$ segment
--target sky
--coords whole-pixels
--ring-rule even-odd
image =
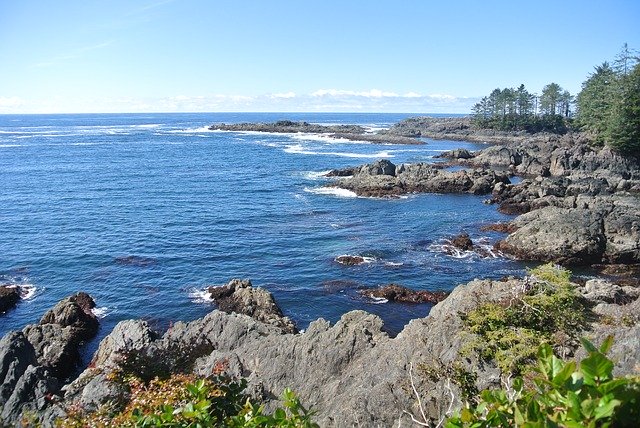
[[[441,1],[415,0],[77,0],[0,0],[0,113],[175,112],[222,112],[226,111],[468,113],[474,103],[497,87],[515,87],[523,83],[531,93],[540,93],[543,86],[554,81],[575,95],[594,66],[613,59],[625,42],[640,50],[640,0]]]

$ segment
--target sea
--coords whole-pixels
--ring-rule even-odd
[[[331,139],[321,135],[208,131],[213,123],[268,122],[284,119],[324,124],[359,124],[373,131],[388,127],[412,114],[246,113],[213,113],[179,114],[143,114],[0,115],[0,283],[19,286],[24,298],[14,308],[0,315],[0,335],[38,321],[59,300],[81,290],[94,297],[101,324],[99,336],[86,346],[86,354],[123,319],[145,319],[160,332],[178,321],[189,321],[203,316],[215,308],[205,289],[241,277],[272,292],[284,313],[302,329],[320,317],[335,323],[347,311],[364,310],[381,316],[390,335],[396,334],[412,319],[426,316],[433,305],[396,303],[368,297],[361,290],[392,283],[419,290],[448,291],[475,278],[497,278],[524,273],[525,265],[490,249],[504,234],[480,231],[481,226],[511,219],[484,202],[488,196],[415,194],[396,199],[365,198],[323,187],[332,181],[322,175],[328,170],[388,159],[393,162],[439,162],[434,156],[453,148],[482,149],[486,145],[464,142],[423,139],[426,144],[417,146],[377,144]],[[487,252],[460,251],[450,247],[448,239],[464,231]],[[361,255],[366,263],[347,267],[335,261],[339,255]]]

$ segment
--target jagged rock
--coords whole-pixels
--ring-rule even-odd
[[[360,166],[352,176],[341,178],[328,186],[337,187],[351,191],[360,196],[379,197],[396,196],[409,193],[461,193],[484,194],[491,193],[497,183],[510,183],[507,174],[478,169],[470,171],[462,170],[451,172],[442,170],[436,166],[424,163],[395,165],[387,160],[382,160]]]
[[[516,228],[512,223],[508,222],[506,223],[495,223],[482,226],[480,228],[481,231],[492,231],[502,233],[511,233],[515,232]]]
[[[10,423],[11,424],[17,423],[25,410],[36,411],[43,411],[49,403],[51,395],[56,393],[59,389],[59,382],[57,378],[51,375],[45,367],[29,365],[16,384],[11,394],[4,404],[0,413],[0,422]]]
[[[362,141],[375,143],[398,144],[424,144],[424,142],[415,138],[385,133],[367,133],[365,128],[357,125],[328,125],[312,124],[302,121],[296,122],[288,120],[282,120],[271,123],[260,123],[216,124],[209,127],[210,130],[215,130],[245,132],[294,133],[305,133],[322,134],[334,139],[347,139],[357,141]]]
[[[261,288],[254,288],[249,280],[233,279],[224,286],[212,287],[208,289],[212,299],[217,303],[219,309],[225,312],[229,313],[233,312],[248,315],[259,321],[279,327],[285,333],[296,333],[297,329],[291,320],[283,315],[281,310],[275,302],[271,293]]]
[[[439,155],[435,156],[435,158],[456,159],[464,159],[464,160],[473,158],[475,154],[473,154],[466,149],[459,148],[450,151],[444,152]]]
[[[335,261],[338,263],[347,266],[353,266],[362,264],[366,262],[366,261],[363,256],[351,255],[343,255],[335,257]]]
[[[48,368],[54,376],[62,379],[73,373],[80,361],[79,347],[83,341],[88,340],[96,335],[99,325],[97,318],[90,310],[96,305],[87,293],[78,293],[61,301],[52,309],[44,314],[38,325],[28,325],[23,330],[24,334],[35,348],[38,364]]]
[[[552,207],[547,207],[522,215],[513,222],[518,229],[504,240],[497,243],[496,248],[501,251],[526,260],[552,261],[564,264],[592,264],[600,261],[605,251],[606,243],[602,218],[589,210],[581,209],[567,209]]]
[[[113,367],[118,365],[126,354],[131,351],[139,351],[149,346],[157,336],[151,329],[146,321],[138,320],[126,320],[118,323],[110,334],[106,338],[102,340],[97,350],[92,359],[91,366]]]
[[[455,247],[461,250],[466,251],[471,251],[474,247],[473,243],[471,239],[467,233],[463,233],[456,236],[451,240],[451,244]]]
[[[0,286],[0,313],[6,312],[8,310],[14,307],[20,299],[20,293],[18,288],[14,286],[6,286]]]
[[[27,367],[36,363],[36,354],[34,348],[21,331],[7,333],[0,341],[0,406],[7,401],[13,391],[18,381],[25,371]]]
[[[448,294],[444,292],[435,292],[423,290],[413,290],[397,284],[389,284],[374,289],[362,290],[361,293],[372,298],[383,298],[389,301],[407,303],[437,303],[443,300]]]

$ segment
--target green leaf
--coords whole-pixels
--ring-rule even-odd
[[[582,345],[588,353],[598,352],[597,348],[587,339],[582,337],[581,336],[580,341]]]
[[[611,418],[614,412],[614,409],[621,404],[621,401],[614,399],[609,401],[605,404],[600,405],[594,409],[593,415],[596,420],[606,418]]]
[[[614,365],[613,365],[612,361],[602,354],[596,351],[598,353],[593,353],[588,357],[582,360],[580,364],[580,369],[584,377],[584,383],[588,385],[596,386],[603,381],[611,379]]]
[[[609,351],[611,348],[613,344],[613,337],[612,335],[608,335],[601,345],[600,350],[601,353],[606,355]]]

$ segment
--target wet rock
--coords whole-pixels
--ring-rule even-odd
[[[410,193],[457,193],[486,194],[491,193],[497,183],[510,183],[507,174],[482,169],[453,171],[444,171],[435,165],[423,163],[395,165],[386,159],[372,163],[360,166],[352,176],[339,179],[329,186],[350,190],[359,196],[378,197],[392,197]]]
[[[216,287],[210,287],[208,290],[212,298],[218,306],[219,310],[229,313],[233,312],[247,315],[259,321],[276,326],[282,329],[283,333],[296,333],[297,329],[292,321],[287,317],[285,317],[273,298],[272,294],[261,288],[254,288],[249,280],[233,279],[224,286]]]
[[[502,233],[511,233],[515,232],[516,228],[512,223],[508,222],[506,223],[495,223],[482,226],[480,228],[481,231],[490,231]]]
[[[365,295],[372,298],[383,298],[391,302],[412,303],[430,303],[435,304],[445,299],[448,293],[442,292],[435,292],[423,290],[413,290],[397,284],[389,284],[374,289],[362,290],[361,294]]]
[[[338,263],[347,266],[354,266],[366,263],[366,261],[364,257],[355,255],[343,255],[336,257],[334,260]]]
[[[2,285],[0,288],[0,313],[6,312],[8,310],[12,308],[17,304],[20,299],[20,293],[18,287],[14,286],[6,285]]]
[[[472,153],[465,149],[460,148],[450,151],[444,152],[439,155],[435,156],[435,158],[456,159],[464,159],[464,160],[473,158],[474,156]]]
[[[121,256],[115,258],[115,263],[120,265],[129,266],[142,267],[146,267],[151,266],[157,264],[157,260],[152,258],[140,256],[131,255],[129,256]]]
[[[471,251],[474,247],[473,243],[471,239],[467,233],[463,233],[458,235],[451,239],[451,244],[455,247],[463,251]]]

